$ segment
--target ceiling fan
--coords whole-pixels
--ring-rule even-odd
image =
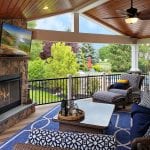
[[[145,10],[140,12],[138,12],[138,9],[133,7],[133,0],[131,0],[131,7],[129,9],[123,10],[116,10],[117,12],[121,14],[121,16],[111,17],[101,18],[104,19],[110,19],[121,18],[125,18],[125,22],[129,24],[132,24],[137,22],[139,20],[137,19],[144,20],[150,20],[150,9]]]

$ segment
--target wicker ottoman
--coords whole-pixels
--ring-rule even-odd
[[[98,91],[94,93],[92,97],[94,102],[107,103],[111,104],[115,104],[116,108],[117,107],[120,105],[124,106],[122,107],[125,108],[125,97],[124,96],[120,94],[107,91]]]

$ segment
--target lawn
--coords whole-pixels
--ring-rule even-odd
[[[60,97],[55,94],[52,94],[48,92],[40,90],[30,90],[30,99],[34,100],[32,101],[38,104],[43,104],[55,102],[61,101],[63,98]]]

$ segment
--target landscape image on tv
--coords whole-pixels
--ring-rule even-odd
[[[3,23],[2,28],[1,41],[1,45],[0,54],[11,55],[27,55],[30,51],[31,44],[31,40],[32,32],[28,30],[12,25],[11,24]]]

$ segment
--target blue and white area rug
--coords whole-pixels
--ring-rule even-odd
[[[53,122],[52,119],[58,112],[60,110],[60,106],[58,105],[51,110],[29,125],[21,130],[17,133],[11,138],[6,141],[2,144],[0,146],[0,150],[13,150],[13,146],[17,143],[26,143],[28,138],[28,136],[31,130],[35,128],[40,128],[44,129],[57,130],[59,129],[59,125],[57,122]],[[108,129],[107,129],[105,134],[108,134],[115,135],[117,139],[118,146],[117,150],[129,150],[130,148],[130,132],[131,122],[130,113],[126,112],[115,112],[113,115]]]

